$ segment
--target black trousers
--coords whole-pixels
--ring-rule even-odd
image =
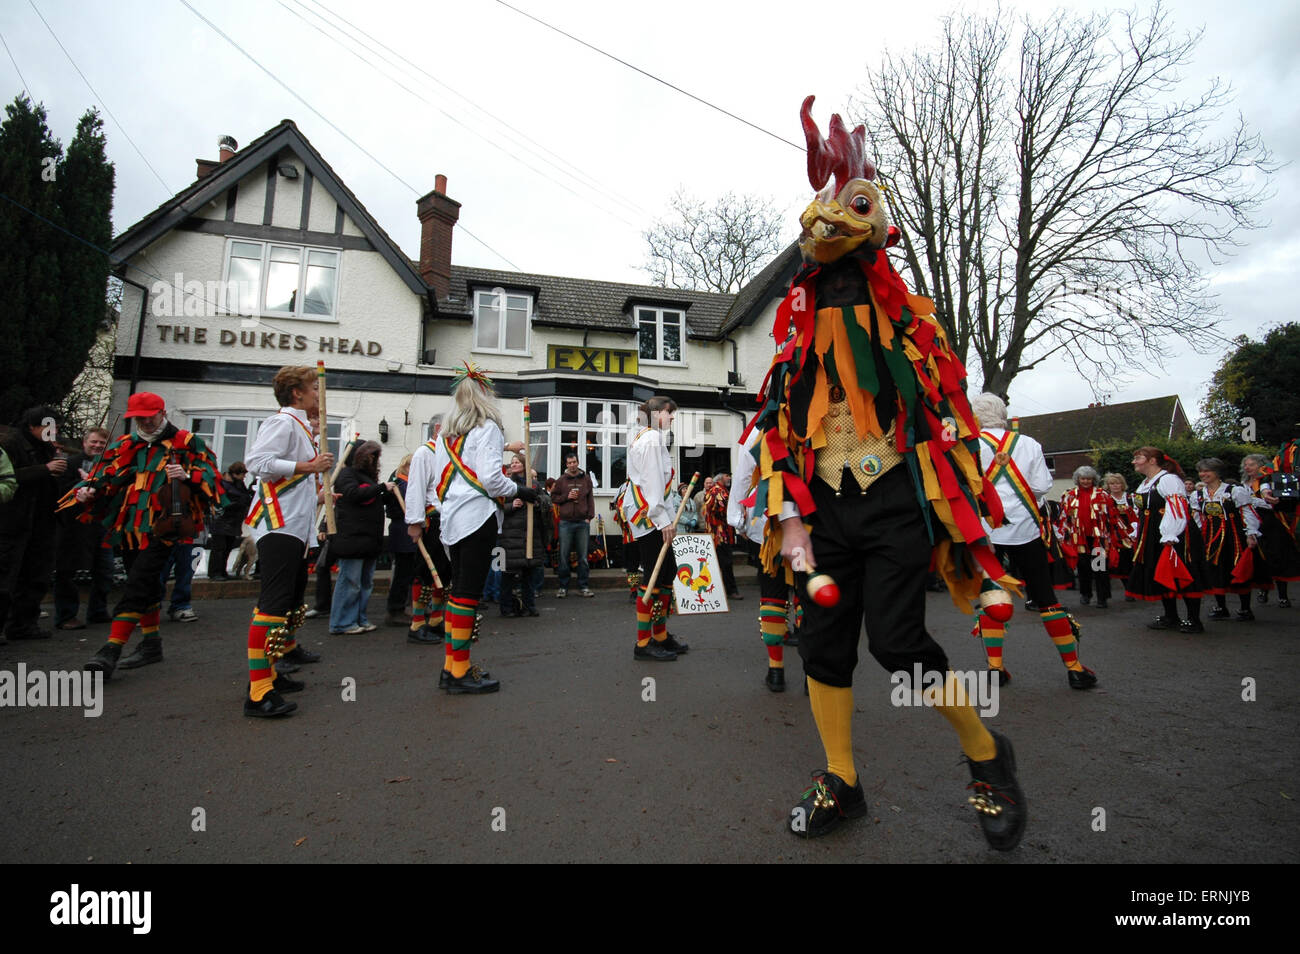
[[[737,593],[738,588],[734,572],[734,546],[730,544],[717,544],[716,548],[726,593],[730,595]]]
[[[416,553],[406,552],[392,552],[392,574],[389,591],[386,600],[386,609],[391,614],[404,613],[411,597],[411,586],[416,577],[415,562],[423,563],[423,558]]]
[[[210,549],[208,565],[208,579],[223,579],[228,577],[227,568],[229,554],[239,541],[240,537],[224,534],[213,534],[210,539]]]
[[[482,596],[498,535],[497,517],[493,515],[487,518],[482,526],[468,536],[450,546],[451,595],[461,600],[469,600],[477,604]]]
[[[161,575],[175,544],[155,539],[151,540],[149,547],[142,550],[123,549],[122,555],[127,577],[122,597],[113,610],[114,616],[126,612],[144,613],[154,606],[161,604],[164,594],[164,586]]]
[[[260,589],[257,608],[263,614],[274,616],[286,616],[293,610],[302,605],[307,583],[306,543],[288,533],[270,532],[263,535],[257,543],[260,572]]]
[[[330,555],[329,537],[320,545],[315,566],[316,585],[314,603],[314,607],[320,615],[329,616],[332,606],[332,577],[330,569],[333,561]],[[259,545],[259,560],[260,558],[260,543]]]
[[[1024,544],[995,546],[998,556],[1006,561],[1012,574],[1024,580],[1026,596],[1042,611],[1058,603],[1046,548],[1041,539],[1037,538]]]
[[[1109,573],[1104,564],[1101,570],[1092,569],[1093,554],[1085,552],[1080,552],[1077,564],[1078,583],[1080,595],[1086,598],[1091,598],[1094,590],[1094,581],[1097,596],[1099,600],[1108,601],[1112,598]],[[1101,560],[1105,561],[1106,557],[1103,552]]]
[[[807,676],[833,687],[849,687],[858,661],[858,644],[865,624],[869,652],[885,670],[912,672],[913,664],[920,663],[923,671],[948,671],[947,656],[925,628],[925,582],[932,549],[908,468],[900,464],[877,480],[863,495],[856,492],[856,484],[840,498],[826,483],[814,477],[811,490],[817,509],[810,519],[812,548],[818,572],[830,574],[839,586],[842,598],[836,607],[822,607],[811,599],[805,600],[799,650]],[[801,589],[806,584],[807,574],[796,574],[796,583]]]
[[[634,540],[639,559],[647,579],[643,579],[640,585],[640,592],[644,593],[647,586],[656,586],[671,595],[673,579],[676,571],[676,562],[672,557],[671,550],[665,557],[654,582],[649,582],[648,577],[653,571],[664,541],[662,531],[653,530]]]

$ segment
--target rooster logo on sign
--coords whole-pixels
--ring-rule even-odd
[[[698,574],[693,573],[689,563],[678,564],[677,573],[677,578],[683,585],[696,593],[698,602],[705,603],[704,594],[713,588],[712,580],[707,565],[707,559],[701,556],[697,558],[699,563]]]

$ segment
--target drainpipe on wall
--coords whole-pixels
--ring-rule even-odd
[[[148,302],[149,288],[125,276],[125,271],[128,266],[124,266],[117,277],[122,281],[141,290],[142,294],[142,300],[137,330],[128,395],[136,393],[139,376],[145,318]]]

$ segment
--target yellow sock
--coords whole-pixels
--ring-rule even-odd
[[[856,785],[857,778],[852,749],[851,725],[854,703],[851,687],[831,687],[808,677],[811,707],[827,757],[827,771],[838,776],[850,786]]]
[[[954,728],[958,734],[961,747],[965,755],[973,761],[986,761],[996,757],[996,744],[992,736],[985,727],[977,712],[971,705],[960,683],[949,671],[945,682],[944,693],[941,702],[949,698],[954,700],[954,706],[938,705],[934,706]]]

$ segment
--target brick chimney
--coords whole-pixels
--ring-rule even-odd
[[[422,277],[435,291],[438,298],[445,298],[450,290],[451,267],[452,233],[459,216],[460,204],[446,196],[447,180],[445,175],[437,174],[435,178],[435,189],[417,200],[417,214],[421,223],[420,272]]]
[[[219,160],[213,160],[197,159],[197,178],[201,179],[210,174],[222,164],[232,158],[238,150],[238,143],[234,138],[228,135],[224,135],[218,140]]]

